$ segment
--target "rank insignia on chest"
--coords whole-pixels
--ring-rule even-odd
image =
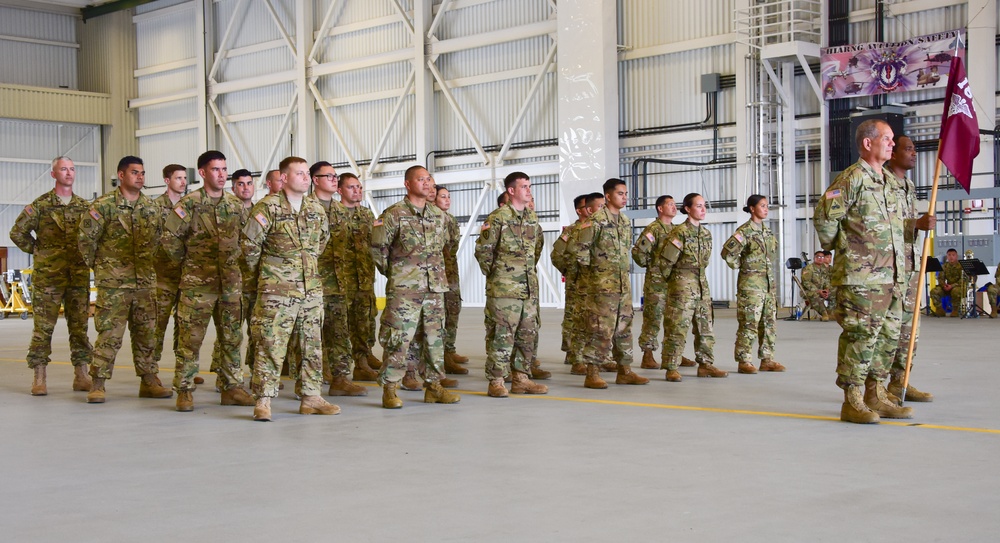
[[[266,217],[261,213],[257,213],[254,218],[262,227],[267,228],[269,223]]]
[[[651,232],[647,232],[645,235],[647,239],[651,242],[655,242],[655,237]]]
[[[178,206],[178,207],[173,208],[175,209],[173,210],[176,215],[182,219],[185,219],[187,214],[186,213],[183,208]]]
[[[33,215],[34,211],[34,207],[30,204],[26,206],[25,205],[24,211],[28,216]]]
[[[89,214],[94,220],[99,221],[100,221],[102,217],[99,212],[95,209],[89,209]]]

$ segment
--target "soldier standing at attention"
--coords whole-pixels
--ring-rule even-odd
[[[504,186],[510,197],[509,203],[490,213],[476,242],[475,256],[486,279],[486,300],[487,352],[486,376],[489,381],[488,393],[489,397],[507,397],[508,393],[503,381],[513,372],[511,392],[518,394],[545,394],[549,390],[546,386],[534,383],[529,377],[535,357],[535,349],[539,326],[538,317],[538,282],[536,266],[544,245],[543,233],[533,210],[526,208],[531,198],[529,177],[521,172],[514,172],[505,177]]]
[[[580,226],[575,245],[570,247],[581,270],[587,289],[581,320],[581,335],[587,339],[581,350],[582,358],[587,365],[587,374],[584,384],[585,388],[606,389],[608,384],[599,376],[600,367],[608,357],[609,351],[617,367],[616,384],[646,385],[649,380],[634,373],[630,367],[633,361],[632,338],[632,323],[633,313],[629,264],[632,241],[632,223],[622,211],[627,203],[627,190],[625,182],[612,177],[603,184],[606,205],[589,217],[588,221]]]
[[[435,192],[434,204],[444,212],[445,221],[448,241],[445,245],[444,261],[449,290],[444,294],[446,314],[444,334],[444,367],[446,373],[459,374],[467,374],[468,370],[460,365],[469,361],[467,357],[457,354],[455,345],[459,317],[462,307],[461,291],[457,257],[460,232],[456,219],[449,212],[451,205],[450,192],[446,187],[438,186]]]
[[[903,206],[901,214],[904,220],[905,270],[908,275],[906,290],[903,300],[899,344],[891,363],[890,374],[890,381],[887,387],[888,392],[898,397],[903,395],[903,379],[905,371],[910,337],[913,332],[913,314],[916,308],[915,299],[919,278],[919,267],[915,265],[915,254],[914,247],[917,237],[919,215],[916,208],[916,193],[914,183],[906,174],[915,166],[917,154],[914,144],[908,136],[898,134],[894,140],[894,145],[890,159],[886,166],[899,182],[896,188],[899,192],[898,197]],[[933,394],[917,390],[912,384],[908,384],[905,396],[906,400],[920,402],[933,402]],[[936,217],[928,215],[926,221],[922,224],[933,230],[936,225]],[[916,342],[914,348],[914,357],[916,353]]]
[[[10,232],[10,239],[25,253],[34,255],[32,290],[33,333],[26,358],[29,367],[34,373],[31,395],[42,396],[47,394],[46,369],[50,360],[52,335],[58,316],[60,304],[64,305],[64,313],[69,334],[74,378],[72,389],[76,391],[90,391],[92,383],[87,374],[92,354],[92,347],[88,338],[90,270],[80,252],[77,241],[81,218],[87,214],[89,203],[72,192],[76,172],[73,160],[61,156],[52,160],[50,176],[55,180],[54,188],[27,205],[18,216]]]
[[[818,201],[813,220],[823,249],[835,251],[832,284],[837,287],[835,316],[842,329],[838,344],[837,385],[845,391],[840,420],[857,423],[874,423],[883,418],[912,418],[912,408],[897,406],[889,401],[883,383],[888,378],[889,362],[884,353],[892,353],[898,346],[903,296],[906,283],[903,208],[894,185],[897,181],[882,165],[889,159],[894,145],[892,128],[882,120],[866,120],[858,126],[855,136],[860,160],[838,175]]]
[[[265,176],[265,185],[268,190],[268,195],[278,194],[282,189],[284,182],[281,177],[279,170],[269,170]]]
[[[310,185],[309,167],[304,159],[292,156],[282,160],[279,167],[283,187],[280,193],[267,196],[255,205],[243,233],[241,242],[248,268],[258,276],[258,297],[252,321],[252,334],[257,346],[257,355],[253,375],[253,389],[256,402],[253,417],[254,421],[270,421],[272,417],[270,400],[278,395],[281,366],[291,341],[298,341],[301,357],[301,368],[297,373],[300,398],[299,414],[336,415],[341,409],[320,397],[323,358],[321,340],[323,313],[323,284],[318,268],[318,259],[329,239],[329,225],[326,212],[317,200],[306,195]]]
[[[167,216],[163,238],[164,249],[174,261],[181,263],[180,296],[177,309],[178,335],[173,386],[178,392],[176,410],[186,413],[193,410],[194,377],[198,371],[199,354],[210,319],[214,322],[219,345],[220,359],[216,370],[220,381],[221,405],[253,405],[253,400],[243,387],[240,365],[242,276],[240,262],[239,234],[243,203],[240,199],[224,190],[227,177],[226,157],[219,151],[208,151],[199,156],[197,163],[198,170],[204,181],[203,187],[183,197]]]
[[[404,182],[407,193],[404,199],[387,208],[373,224],[371,245],[375,264],[386,277],[386,307],[382,314],[379,339],[383,349],[383,363],[378,381],[383,387],[382,406],[389,409],[400,408],[403,402],[396,396],[396,389],[406,370],[407,353],[416,333],[422,333],[428,351],[424,361],[431,365],[425,372],[425,403],[458,403],[461,397],[444,389],[439,382],[443,369],[443,343],[441,335],[444,322],[444,292],[448,290],[443,255],[446,234],[442,211],[427,202],[428,187],[432,180],[427,170],[419,165],[405,170]]]
[[[163,387],[157,375],[158,367],[153,357],[156,317],[156,304],[154,296],[156,284],[154,253],[161,235],[161,217],[157,206],[142,192],[145,172],[142,160],[131,155],[120,159],[117,169],[118,189],[95,200],[86,214],[82,216],[79,228],[79,250],[87,264],[94,270],[97,295],[95,325],[98,335],[94,348],[91,368],[92,386],[87,398],[88,403],[105,403],[105,381],[111,379],[116,355],[121,346],[126,324],[128,325],[136,374],[141,377],[138,397],[167,398],[172,396],[171,390]]]
[[[672,230],[664,249],[664,259],[671,270],[668,281],[665,321],[672,324],[665,332],[663,362],[666,370],[665,379],[670,382],[680,382],[682,378],[677,369],[680,364],[688,330],[693,330],[698,377],[725,378],[729,373],[714,366],[714,347],[713,314],[711,296],[705,270],[711,257],[712,241],[710,232],[700,224],[706,215],[706,202],[700,194],[690,193],[684,197],[681,212],[687,215],[687,220]]]
[[[946,258],[939,273],[939,283],[930,291],[930,296],[935,305],[935,316],[943,317],[949,314],[953,317],[960,317],[964,312],[965,301],[967,286],[967,279],[959,262],[957,249],[949,248],[946,253]],[[944,296],[950,296],[952,309],[951,313],[946,313],[943,300]]]
[[[564,314],[561,326],[561,350],[566,353],[565,364],[571,365],[571,373],[575,375],[586,375],[585,365],[581,362],[572,346],[572,342],[575,330],[574,319],[578,302],[581,297],[577,283],[579,272],[574,256],[566,249],[571,245],[577,229],[588,216],[586,201],[587,195],[579,195],[573,199],[574,208],[578,218],[572,225],[564,226],[560,235],[555,241],[550,256],[553,265],[564,277]],[[508,192],[503,192],[500,197],[508,198]]]
[[[153,356],[158,365],[161,359],[166,329],[172,316],[174,316],[173,349],[175,349],[178,336],[175,311],[179,295],[180,264],[173,261],[160,245],[156,251],[156,331]],[[167,215],[185,193],[188,183],[186,167],[176,164],[170,164],[162,169],[163,178],[166,191],[152,201],[160,208],[161,220],[165,221]]]
[[[753,346],[757,344],[761,371],[783,372],[785,367],[774,360],[776,317],[776,290],[773,263],[777,248],[776,239],[763,221],[768,217],[768,200],[763,195],[750,195],[743,210],[751,215],[750,220],[740,226],[724,244],[721,256],[731,268],[739,270],[737,289],[737,313],[738,325],[734,353],[739,373],[754,374],[759,370],[753,365]]]

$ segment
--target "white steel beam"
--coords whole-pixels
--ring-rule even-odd
[[[196,66],[197,64],[197,57],[191,57],[193,58],[184,59],[146,67],[141,69],[134,70],[133,75],[136,78],[167,72],[184,68]]]
[[[49,46],[80,49],[80,44],[73,42],[66,42],[31,38],[9,35],[0,34],[0,41],[9,41],[26,43]]]
[[[183,3],[158,9],[135,15],[132,18],[133,23],[137,24],[167,15],[171,15],[204,7],[203,2],[199,0],[191,3]],[[195,15],[200,12],[195,11]]]
[[[557,48],[557,44],[553,42],[550,47],[549,51],[528,92],[505,140],[497,156],[497,162],[502,163],[513,142],[514,137],[528,109],[533,101],[539,87],[542,81],[555,59]]]
[[[295,7],[296,18],[295,25],[296,43],[291,46],[291,50],[295,59],[296,78],[295,83],[295,96],[292,101],[298,113],[294,133],[303,136],[294,138],[292,151],[296,156],[303,157],[315,156],[316,150],[316,129],[315,114],[311,98],[306,91],[308,82],[307,69],[310,63],[306,53],[313,47],[313,0],[295,0]],[[291,107],[280,131],[284,131],[292,112]],[[280,21],[274,13],[275,22],[280,25]],[[280,140],[275,142],[274,153]]]
[[[286,131],[293,113],[297,109],[299,93],[296,92],[287,109],[278,130],[276,132],[275,138],[266,159],[262,164],[266,168],[274,163],[279,148],[286,135]],[[305,156],[309,153],[302,153],[300,150],[295,152],[299,156]]]
[[[491,161],[473,130],[471,126],[437,68],[433,60],[427,58],[427,65],[431,73],[440,86],[442,93],[455,113],[458,117],[470,140],[483,160],[484,164],[490,164]]]
[[[287,70],[289,71],[280,72],[230,81],[209,84],[209,92],[212,96],[216,96],[228,93],[259,88],[284,83],[295,82],[299,73],[295,70]]]
[[[241,156],[233,138],[229,131],[227,124],[217,106],[214,99],[210,99],[207,103],[215,118],[218,125],[222,132],[224,138],[229,145],[232,154],[236,159],[237,164],[243,167],[247,167],[249,164],[244,161]],[[256,165],[253,165],[253,170],[257,170]]]
[[[161,95],[151,96],[140,98],[136,98],[128,100],[128,106],[135,109],[192,98],[197,98],[199,95],[199,91],[196,87],[188,90]]]
[[[214,131],[209,128],[210,121],[207,108],[200,105],[209,103],[206,80],[208,60],[208,44],[213,42],[213,35],[206,27],[210,26],[213,20],[204,0],[195,0],[194,4],[196,8],[194,15],[195,23],[195,36],[201,36],[203,41],[196,49],[196,64],[195,68],[198,94],[196,104],[198,128],[198,136],[197,143],[199,147],[210,149],[214,146]]]
[[[475,224],[486,197],[493,189],[495,191],[494,180],[490,179],[485,182],[483,188],[480,193],[473,210],[470,215],[469,221],[466,224],[462,232],[458,246],[457,252],[460,253],[467,239],[468,239]]]
[[[428,54],[432,56],[461,51],[541,36],[557,33],[557,25],[555,20],[547,20],[539,22],[495,31],[476,34],[462,37],[443,40],[428,44],[430,50]]]
[[[237,20],[241,19],[249,0],[237,0],[239,1],[229,21],[225,30],[213,63],[207,77],[208,81],[213,81],[222,61],[226,57],[225,53],[228,48],[229,42],[233,33]]]
[[[315,65],[309,68],[309,77],[317,77],[367,68],[387,64],[412,60],[413,57],[412,48],[407,48],[394,51],[385,52],[341,61],[334,61]]]
[[[312,95],[316,101],[322,114],[324,119],[334,135],[352,168],[358,175],[362,174],[344,138],[332,117],[327,107],[324,106],[322,97],[314,82],[310,80],[308,83],[308,87]]]
[[[740,34],[734,33],[720,34],[722,35],[709,36],[688,40],[629,50],[619,54],[619,60],[632,60],[678,53],[714,47],[731,45],[738,40]]]
[[[437,27],[440,23],[444,15],[448,10],[453,1],[454,0],[443,0],[439,6],[435,15],[426,34],[427,39],[430,40],[434,37],[434,33]]]
[[[285,42],[281,39],[274,39],[245,46],[237,47],[218,52],[224,59],[229,59],[245,55],[286,47]]]
[[[182,131],[187,130],[197,130],[200,124],[196,121],[188,121],[186,122],[176,123],[135,130],[135,137],[138,138],[149,136]]]
[[[291,38],[285,29],[271,1],[272,0],[264,0],[264,3],[275,25],[291,53],[293,57],[297,57],[297,52],[296,47]],[[296,13],[301,15],[301,10],[296,9]],[[297,17],[297,26],[302,17]],[[311,35],[311,27],[307,34],[307,35]],[[299,6],[298,2],[296,5]]]
[[[307,57],[307,63],[311,63],[315,61],[316,54],[320,45],[325,39],[330,29],[330,24],[333,13],[338,5],[338,0],[332,0],[325,13],[319,30],[314,37],[314,41]]]
[[[413,22],[415,30],[411,35],[411,59],[414,76],[414,87],[415,91],[413,120],[415,127],[415,147],[416,163],[424,166],[433,173],[433,164],[422,164],[433,149],[437,116],[435,105],[433,78],[425,67],[425,63],[431,61],[427,55],[425,34],[431,25],[433,0],[413,0]]]
[[[403,91],[399,96],[381,137],[378,143],[367,170],[368,172],[367,177],[371,177],[371,175],[377,165],[388,138],[402,108],[405,98],[409,95],[414,83],[415,76],[414,71],[411,71],[406,80]]]
[[[415,34],[414,27],[414,23],[410,19],[405,10],[399,2],[399,0],[389,0],[395,9],[399,17],[408,29],[411,35]]]

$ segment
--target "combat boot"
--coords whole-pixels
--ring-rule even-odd
[[[459,383],[456,379],[453,379],[442,376],[439,380],[439,382],[443,388],[456,388]]]
[[[933,402],[933,395],[928,392],[924,392],[917,389],[912,385],[906,386],[905,398],[903,394],[902,379],[902,375],[893,375],[890,380],[889,384],[887,388],[887,392],[905,400],[917,402]]]
[[[370,368],[374,370],[381,370],[382,362],[369,351],[365,356],[366,359]]]
[[[401,399],[396,394],[396,383],[387,383],[383,386],[382,407],[388,409],[397,409],[402,407],[403,403]]]
[[[464,364],[469,362],[469,358],[468,357],[452,352],[454,353],[449,353],[452,355],[453,361],[460,364]]]
[[[642,359],[640,367],[643,369],[659,369],[659,364],[655,360],[652,350],[644,350]]]
[[[332,383],[333,379],[333,375],[331,370],[328,365],[324,364],[323,371],[323,383],[326,384]]]
[[[193,411],[193,394],[191,390],[179,390],[176,401],[176,410],[179,412],[189,412]]]
[[[599,365],[600,371],[603,372],[617,372],[618,368],[618,364],[613,362],[606,362]]]
[[[401,388],[410,391],[417,391],[421,390],[422,386],[421,380],[416,377],[415,370],[408,369],[405,374],[401,382]]]
[[[92,384],[92,382],[88,374],[88,366],[84,364],[75,366],[74,367],[74,379],[72,385],[72,391],[90,391]]]
[[[460,396],[445,389],[437,382],[431,382],[425,387],[424,403],[433,403],[452,404],[460,402]]]
[[[601,370],[597,364],[586,364],[586,377],[584,383],[584,388],[599,389],[605,389],[608,387],[607,383],[603,380],[599,374]]]
[[[570,370],[571,375],[588,375],[587,365],[582,363],[574,363],[571,367],[571,372]]]
[[[105,379],[95,377],[92,381],[92,386],[87,396],[87,403],[105,403],[106,396],[105,391]]]
[[[617,365],[617,373],[615,383],[618,384],[643,385],[648,383],[649,379],[638,375],[633,372],[630,367],[622,365]]]
[[[758,371],[756,367],[750,362],[739,362],[738,367],[738,373],[743,374],[756,374]]]
[[[367,387],[360,385],[354,384],[348,376],[337,376],[332,378],[327,395],[334,396],[367,396]]]
[[[313,414],[322,415],[335,415],[340,413],[340,409],[338,405],[331,404],[319,395],[310,395],[308,396],[303,396],[300,403],[299,413],[305,415]]]
[[[825,312],[821,314],[820,319],[821,322],[827,322],[830,320],[829,317],[828,313]]]
[[[353,372],[353,381],[375,381],[379,374],[369,366],[367,356],[358,356],[355,363],[355,368]]]
[[[548,390],[548,387],[544,385],[538,384],[529,379],[527,374],[514,371],[512,377],[513,383],[510,392],[516,394],[547,394]]]
[[[783,365],[772,359],[764,359],[760,363],[759,371],[768,372],[783,372],[787,369]]]
[[[34,375],[31,390],[31,395],[36,396],[42,396],[47,395],[46,372],[47,367],[45,364],[34,367]]]
[[[453,374],[464,375],[469,373],[468,369],[461,366],[454,359],[454,353],[445,353],[444,358],[444,369],[446,374]]]
[[[840,417],[841,421],[862,424],[869,424],[879,422],[880,418],[878,414],[868,408],[863,399],[860,386],[852,385],[844,389],[844,400]]]
[[[139,398],[170,398],[173,394],[172,390],[163,386],[156,374],[150,373],[142,376],[139,388]]]
[[[876,379],[869,377],[865,383],[864,403],[873,411],[881,417],[900,419],[907,419],[912,418],[913,409],[909,407],[901,407],[892,403],[888,398],[884,387]]]
[[[673,370],[667,370],[665,376],[665,380],[669,382],[681,382],[682,378],[681,374],[675,369]]]
[[[682,356],[679,366],[684,367],[694,367],[697,365],[696,362],[692,360]]]
[[[697,372],[697,377],[704,377],[723,378],[728,376],[728,372],[717,368],[712,363],[704,363],[699,365]]]
[[[224,390],[221,394],[220,404],[224,406],[254,406],[255,402],[252,396],[240,385],[235,385],[228,389]]]
[[[541,368],[540,363],[536,357],[532,363],[530,371],[531,371],[531,378],[534,380],[544,380],[551,379],[552,373]]]
[[[271,416],[270,397],[262,397],[256,400],[253,416],[253,421],[260,421],[264,422],[271,421]]]
[[[193,379],[193,383],[196,385],[204,384],[204,378],[196,375]]]
[[[943,308],[939,306],[939,307],[936,308],[934,312],[935,316],[940,317],[946,317],[946,314]]]
[[[508,391],[504,385],[504,378],[494,378],[490,380],[487,394],[489,397],[498,398],[508,398]]]
[[[998,314],[998,311],[997,304],[993,303],[991,308],[990,315],[991,318],[997,318]]]

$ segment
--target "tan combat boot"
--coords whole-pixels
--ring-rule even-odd
[[[608,386],[606,382],[601,378],[599,365],[594,364],[586,364],[586,377],[584,383],[584,388],[599,389],[606,389]]]
[[[193,379],[193,383],[196,385],[204,384],[204,378],[196,375]]]
[[[244,389],[241,385],[235,385],[230,388],[225,390],[221,393],[220,404],[224,406],[254,406],[256,402],[254,400],[251,394]]]
[[[465,356],[455,353],[451,353],[454,361],[460,364],[464,364],[469,362],[469,358]]]
[[[599,365],[600,371],[603,372],[617,372],[618,368],[618,364],[614,362],[606,362]]]
[[[531,378],[534,380],[545,380],[550,379],[552,375],[551,372],[542,369],[540,363],[536,357],[532,362],[530,372],[531,370]]]
[[[756,367],[752,363],[748,362],[738,362],[738,373],[743,374],[756,374],[758,371]]]
[[[652,350],[644,350],[642,359],[640,367],[643,369],[658,369],[660,365],[656,362]]]
[[[415,370],[411,369],[408,369],[405,374],[401,382],[401,388],[410,391],[418,391],[422,389],[422,385],[421,380],[417,378]]]
[[[46,372],[47,366],[43,364],[35,367],[31,391],[31,395],[36,396],[42,396],[47,395]]]
[[[699,365],[697,372],[697,377],[704,377],[723,378],[728,376],[728,372],[717,368],[712,363],[704,363]]]
[[[333,379],[333,375],[330,368],[327,364],[323,364],[323,374],[322,378],[324,384],[332,383]]]
[[[821,314],[820,319],[821,322],[827,322],[830,320],[829,316],[827,312],[825,312]]]
[[[179,390],[176,401],[176,410],[179,412],[189,412],[193,411],[193,394],[191,390]]]
[[[925,402],[933,402],[933,394],[916,389],[913,385],[907,385],[904,401]],[[899,398],[904,398],[902,384],[903,376],[900,374],[891,376],[889,384],[887,388],[887,392]]]
[[[570,370],[571,375],[587,375],[588,371],[587,369],[587,365],[582,363],[574,363],[571,367],[571,372]]]
[[[172,390],[163,386],[156,374],[151,373],[142,376],[139,388],[139,398],[170,398],[173,394]]]
[[[353,372],[353,381],[375,381],[379,374],[369,366],[367,356],[358,356],[355,362],[355,368]]]
[[[446,374],[453,374],[464,375],[469,373],[468,369],[458,364],[454,359],[454,353],[445,353],[444,358],[444,369]]]
[[[443,388],[457,388],[459,382],[455,379],[448,378],[441,375],[439,382]]]
[[[845,422],[864,424],[878,423],[880,419],[878,414],[868,408],[863,399],[860,386],[854,386],[848,386],[844,391],[844,402],[842,406],[840,419]]]
[[[377,371],[377,370],[381,369],[382,364],[381,360],[374,356],[374,353],[368,352],[365,356],[366,359],[370,368]]]
[[[87,396],[87,403],[105,403],[106,398],[105,389],[105,379],[95,377],[92,381],[92,386]]]
[[[332,378],[328,392],[329,396],[367,396],[367,387],[353,383],[349,377],[341,375]]]
[[[270,397],[262,397],[256,400],[253,415],[253,421],[260,421],[264,422],[271,421],[271,416]]]
[[[649,379],[638,375],[633,372],[630,367],[622,365],[617,365],[617,373],[615,383],[618,384],[643,385],[648,383]]]
[[[425,387],[424,403],[433,403],[452,404],[460,402],[460,396],[443,388],[439,382],[431,382]]]
[[[768,372],[783,372],[786,370],[785,366],[772,359],[764,359],[760,363],[759,371]]]
[[[516,394],[547,394],[548,390],[548,387],[544,385],[538,384],[529,379],[527,374],[515,371],[512,377],[513,382],[510,392]]]
[[[318,395],[312,395],[308,396],[303,396],[300,403],[299,413],[305,415],[313,414],[324,415],[335,415],[340,413],[340,408],[336,405],[328,403],[325,399]]]
[[[998,314],[998,311],[997,304],[993,303],[995,304],[991,304],[991,308],[990,315],[991,318],[997,318]]]
[[[682,356],[679,366],[684,367],[694,367],[697,365],[695,361],[692,360]]]
[[[92,382],[88,374],[88,366],[84,364],[82,365],[74,366],[74,379],[72,385],[72,391],[90,391],[92,384]]]
[[[403,403],[401,399],[396,396],[396,383],[387,383],[383,386],[382,407],[388,409],[398,409],[402,407]]]
[[[490,380],[487,394],[489,397],[498,398],[508,398],[508,391],[504,385],[504,378],[494,378]]]
[[[876,379],[869,377],[865,383],[864,404],[881,417],[900,419],[907,419],[912,418],[913,409],[909,407],[901,407],[891,402],[888,398],[884,387]]]
[[[682,378],[681,374],[675,369],[673,370],[667,370],[665,376],[665,380],[669,382],[681,382]]]

